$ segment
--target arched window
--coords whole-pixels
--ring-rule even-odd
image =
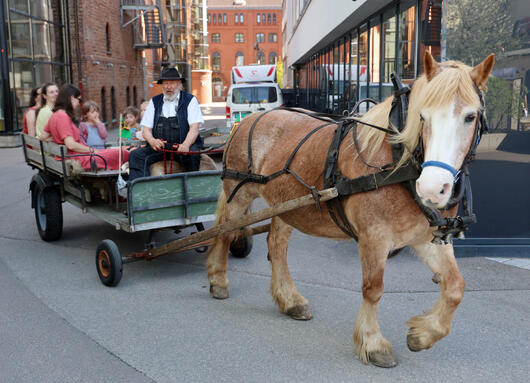
[[[240,13],[240,23],[243,23],[244,22],[244,18],[243,13]]]
[[[268,61],[270,61],[267,63],[272,64],[276,64],[278,59],[278,57],[276,53],[275,52],[271,52],[269,55]]]
[[[273,24],[276,24],[276,13],[273,13],[273,17],[272,15],[273,19]]]
[[[126,105],[129,106],[130,104],[130,88],[128,85],[126,88]]]
[[[218,52],[214,52],[212,55],[212,70],[215,71],[220,71],[221,57],[219,53]]]
[[[235,25],[236,24],[238,24],[239,20],[239,14],[235,13],[234,16]]]
[[[215,14],[213,14],[212,21],[213,24],[216,24],[216,19],[217,19]]]
[[[271,15],[272,14],[268,13],[267,18],[267,23],[270,24],[271,22]]]
[[[210,24],[211,20],[211,15],[212,14],[208,13],[207,20],[208,24]]]
[[[111,90],[111,118],[113,122],[115,121],[116,117],[116,102],[115,93],[115,89],[112,85]]]
[[[107,121],[107,117],[106,98],[106,91],[104,87],[102,87],[101,90],[100,95],[101,93],[101,102],[100,100],[101,108],[101,118],[104,123]]]
[[[227,21],[227,15],[226,12],[223,16],[223,23],[225,23],[226,25]]]
[[[242,52],[238,51],[235,55],[235,64],[236,66],[240,66],[244,65],[244,54]]]
[[[261,18],[260,13],[257,13],[257,20],[256,18],[258,25],[260,22],[260,16]]]
[[[107,23],[105,28],[106,44],[106,53],[109,54],[111,53],[110,36],[110,28],[109,23]]]
[[[137,90],[136,86],[133,86],[133,104],[136,108],[137,106]]]
[[[262,13],[262,23],[265,24],[266,22],[266,14],[264,13]]]
[[[222,15],[220,12],[218,15],[218,24],[221,24],[222,22]]]
[[[257,54],[257,64],[265,64],[265,56],[264,52],[260,50]]]

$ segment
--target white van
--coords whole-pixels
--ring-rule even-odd
[[[231,129],[241,121],[245,117],[252,113],[263,111],[270,110],[283,105],[283,99],[281,90],[276,81],[276,65],[252,65],[248,66],[236,66],[232,68],[231,75],[232,84],[229,89],[226,102],[226,114],[227,128]]]

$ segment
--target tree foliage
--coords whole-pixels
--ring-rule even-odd
[[[513,0],[447,0],[443,2],[446,7],[447,23],[446,21],[447,33],[446,45],[447,53],[447,58],[461,61],[471,65],[477,64],[491,53],[495,53],[498,62],[503,59],[503,52],[522,48],[523,44],[521,40],[513,37],[514,22],[510,16],[510,5]]]

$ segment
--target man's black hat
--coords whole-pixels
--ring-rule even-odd
[[[163,79],[164,80],[179,80],[183,82],[183,83],[187,80],[183,77],[182,77],[177,69],[172,67],[170,68],[165,68],[163,69],[159,79],[156,84],[162,84]]]

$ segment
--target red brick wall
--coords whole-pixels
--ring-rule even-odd
[[[222,15],[227,14],[227,23],[214,23],[210,20],[208,24],[209,51],[210,61],[214,52],[220,53],[221,59],[221,70],[212,72],[212,81],[216,78],[222,79],[223,83],[223,97],[213,101],[224,101],[230,84],[230,73],[231,69],[235,64],[235,56],[236,52],[241,51],[244,55],[244,64],[246,65],[257,62],[257,53],[254,47],[256,40],[256,33],[265,33],[265,42],[259,44],[260,49],[264,52],[266,63],[268,63],[269,54],[273,51],[277,54],[278,58],[282,57],[282,36],[281,27],[282,13],[281,9],[247,9],[243,8],[231,9],[220,9],[208,8],[208,12],[211,16],[220,14]],[[257,13],[271,14],[271,23],[257,23]],[[235,43],[235,33],[244,33],[244,43]],[[268,43],[269,33],[277,33],[277,43]],[[235,13],[244,15],[244,22],[236,24],[234,18]],[[219,32],[221,38],[220,43],[212,43],[212,35]],[[272,24],[272,14],[276,12],[276,23]]]
[[[130,93],[130,103],[134,105],[133,94],[133,89],[136,85],[137,101],[138,107],[144,93],[141,51],[134,49],[132,42],[132,24],[121,30],[120,21],[120,2],[113,0],[80,0],[71,3],[69,10],[71,39],[72,75],[72,82],[81,88],[84,100],[93,100],[101,105],[101,89],[105,87],[106,99],[107,121],[111,121],[111,88],[114,87],[116,106],[116,119],[126,106],[126,89],[129,85]],[[110,47],[110,53],[107,53],[106,42],[106,27],[107,23],[109,27]]]

